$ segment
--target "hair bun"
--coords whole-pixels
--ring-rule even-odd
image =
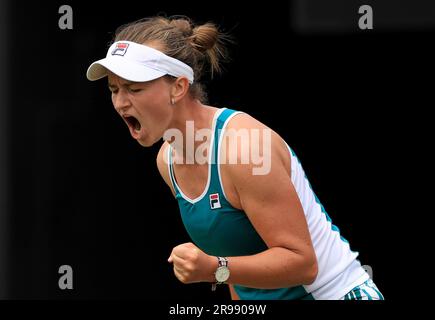
[[[191,42],[194,47],[201,52],[206,52],[206,51],[214,48],[218,41],[219,36],[219,32],[215,25],[211,23],[207,23],[203,25],[198,26],[193,29],[193,33],[191,37]]]

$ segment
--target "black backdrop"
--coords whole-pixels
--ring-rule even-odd
[[[211,105],[246,111],[279,133],[298,154],[313,187],[334,222],[359,256],[361,262],[372,267],[374,280],[387,298],[400,297],[396,289],[399,261],[395,259],[399,234],[398,220],[409,213],[403,197],[402,179],[407,170],[406,157],[415,147],[410,136],[419,114],[423,112],[430,83],[423,80],[422,74],[433,74],[433,47],[427,39],[433,36],[433,16],[421,8],[412,14],[400,7],[394,10],[391,0],[375,11],[375,30],[359,31],[357,7],[371,2],[350,1],[344,6],[334,0],[335,7],[317,7],[320,2],[308,1],[253,3],[183,1],[77,2],[31,2],[24,4],[10,1],[8,9],[7,58],[8,99],[7,166],[8,208],[5,215],[7,240],[3,245],[6,259],[0,262],[7,275],[4,297],[12,299],[110,299],[213,300],[217,296],[223,301],[230,299],[224,288],[213,294],[207,284],[181,285],[175,278],[166,260],[173,246],[189,240],[179,216],[177,205],[169,190],[159,176],[155,163],[158,145],[145,149],[132,140],[128,131],[113,109],[105,81],[89,82],[84,75],[90,62],[104,56],[115,29],[121,24],[159,13],[187,15],[197,22],[214,21],[235,36],[238,44],[230,48],[232,61],[227,64],[225,73],[207,84]],[[58,286],[58,267],[67,264],[74,269],[74,289],[61,291]],[[58,9],[63,3],[73,7],[73,30],[60,30]]]

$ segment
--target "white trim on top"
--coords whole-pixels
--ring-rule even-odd
[[[218,171],[219,182],[221,187],[222,192],[224,197],[227,201],[229,203],[228,199],[225,192],[221,176],[220,168],[220,164],[221,152],[220,152],[222,140],[224,136],[224,130],[228,123],[232,118],[234,116],[238,114],[245,113],[240,111],[236,111],[229,116],[224,123],[221,129],[220,135],[217,147],[217,164],[216,164]]]
[[[208,157],[208,176],[206,185],[204,190],[201,195],[194,199],[192,199],[186,196],[181,189],[178,184],[174,175],[174,172],[172,169],[170,173],[172,175],[175,185],[183,199],[184,199],[192,204],[194,204],[200,201],[207,193],[209,189],[211,177],[211,166],[214,144],[215,131],[216,127],[217,119],[222,112],[228,108],[221,108],[216,111],[213,117],[212,124],[212,128],[210,141],[210,145]],[[172,168],[173,169],[173,165]]]

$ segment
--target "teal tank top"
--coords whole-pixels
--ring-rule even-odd
[[[226,257],[252,255],[267,250],[267,246],[252,225],[244,211],[234,208],[226,199],[222,187],[218,163],[218,158],[221,134],[229,119],[239,112],[231,109],[224,108],[218,110],[215,115],[212,129],[214,133],[211,139],[212,146],[209,158],[208,179],[204,192],[195,199],[187,198],[179,187],[174,176],[172,164],[172,146],[168,148],[169,171],[184,226],[192,240],[199,248],[209,255]],[[241,299],[253,300],[312,299],[302,286],[276,289],[257,289],[234,285],[235,290]]]

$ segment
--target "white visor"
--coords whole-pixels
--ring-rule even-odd
[[[100,79],[107,76],[109,70],[120,77],[133,82],[143,82],[153,80],[166,75],[170,75],[175,77],[179,77],[183,76],[187,78],[192,85],[194,77],[193,69],[186,64],[174,58],[170,57],[159,51],[150,47],[132,42],[128,41],[119,41],[112,44],[108,50],[106,58],[96,61],[90,65],[87,71],[87,78],[92,81]]]

